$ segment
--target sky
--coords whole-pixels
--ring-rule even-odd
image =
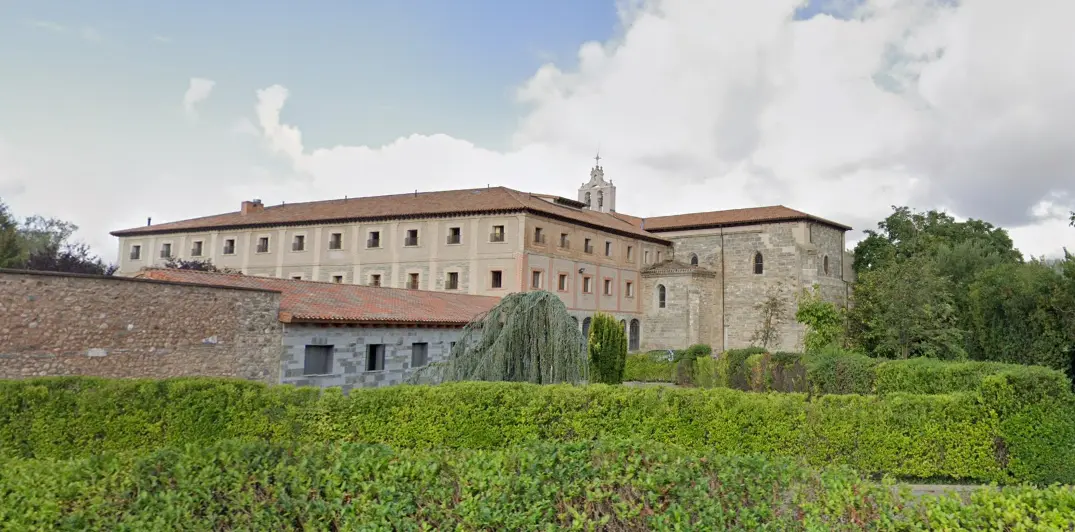
[[[108,231],[238,210],[241,200],[259,198],[266,204],[495,185],[574,198],[599,149],[605,173],[617,186],[618,211],[643,216],[780,204],[852,226],[850,245],[898,206],[945,210],[958,219],[978,218],[1007,228],[1024,256],[1058,256],[1075,245],[1067,213],[1075,208],[1075,45],[1075,2],[1060,0],[614,0],[429,0],[161,2],[126,0],[0,0],[0,199],[19,217],[37,214],[75,222],[80,237],[108,260],[116,260],[117,242]]]

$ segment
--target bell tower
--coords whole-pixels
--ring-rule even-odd
[[[600,157],[599,152],[595,158],[595,166],[591,169],[589,181],[583,184],[578,190],[578,200],[586,205],[589,209],[601,212],[615,212],[615,205],[616,189],[611,180],[605,182],[603,169],[600,165]]]

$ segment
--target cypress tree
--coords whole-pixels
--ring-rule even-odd
[[[611,384],[621,384],[623,380],[627,348],[627,338],[622,326],[609,314],[598,312],[593,316],[588,343],[588,349],[590,361],[592,382],[597,382]]]

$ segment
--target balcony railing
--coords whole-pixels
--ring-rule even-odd
[[[292,249],[292,251],[303,251],[305,247],[304,242],[300,241],[295,241],[297,242],[293,242]]]
[[[500,232],[494,232],[490,234],[490,242],[504,242],[504,233]]]
[[[332,250],[338,250],[342,249],[342,241],[338,240],[330,240],[329,243],[329,249]]]
[[[368,239],[367,242],[367,248],[380,248],[380,240],[378,239]]]
[[[447,244],[451,245],[454,244],[460,244],[461,242],[461,235],[457,234],[449,234],[447,237]]]
[[[407,246],[417,246],[418,244],[418,237],[414,236],[414,237],[409,236],[404,239],[404,245]]]

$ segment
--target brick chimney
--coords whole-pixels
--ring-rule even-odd
[[[241,205],[241,215],[245,215],[254,213],[263,212],[264,208],[262,201],[259,199],[255,199],[251,201],[243,201]]]

